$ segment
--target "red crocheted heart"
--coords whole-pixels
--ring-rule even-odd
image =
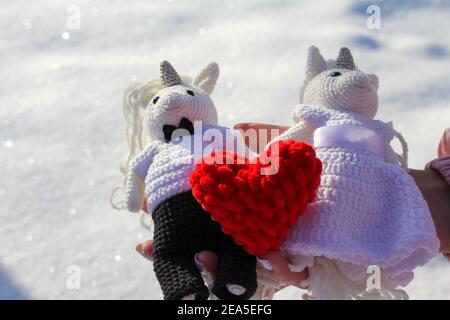
[[[291,140],[275,142],[257,158],[250,161],[245,157],[236,153],[222,150],[202,159],[196,166],[190,178],[193,195],[206,211],[210,213],[213,220],[221,224],[224,233],[231,235],[236,243],[244,247],[246,251],[259,257],[270,250],[278,249],[290,229],[300,215],[304,214],[308,203],[314,200],[317,189],[319,185],[322,165],[311,146],[305,143]]]

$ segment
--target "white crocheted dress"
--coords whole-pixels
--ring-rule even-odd
[[[439,243],[428,207],[414,181],[403,168],[394,163],[395,155],[389,144],[395,135],[392,124],[370,119],[352,112],[344,112],[312,106],[299,105],[294,112],[294,118],[302,118],[315,129],[332,126],[353,126],[367,128],[379,134],[384,142],[384,159],[371,152],[357,146],[326,146],[316,147],[316,153],[324,166],[316,200],[310,205],[307,214],[301,218],[291,230],[281,249],[291,258],[294,270],[309,266],[311,293],[323,298],[357,298],[362,296],[366,290],[366,280],[368,276],[367,266],[375,265],[381,268],[383,288],[395,296],[396,286],[404,286],[412,280],[414,268],[424,264],[438,252]]]

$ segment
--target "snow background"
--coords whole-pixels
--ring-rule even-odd
[[[113,210],[109,203],[110,191],[121,179],[117,164],[126,151],[121,105],[123,90],[131,80],[146,81],[158,75],[159,61],[167,59],[183,74],[193,75],[211,60],[217,61],[221,68],[221,75],[213,97],[219,110],[221,123],[230,126],[238,122],[257,121],[289,125],[292,107],[297,103],[298,90],[302,81],[307,47],[317,44],[326,58],[335,57],[340,46],[347,45],[352,49],[356,62],[361,69],[378,74],[381,86],[379,119],[391,120],[410,143],[410,167],[421,168],[435,156],[438,139],[445,128],[450,125],[450,59],[450,1],[267,1],[148,1],[144,0],[112,1],[3,1],[0,16],[0,199],[0,299],[162,299],[161,293],[150,264],[133,250],[136,244],[152,236],[140,226],[138,216]],[[416,279],[407,287],[412,299],[450,299],[450,267],[441,256],[417,270]],[[369,4],[380,4],[382,30],[368,30],[366,9]],[[67,30],[68,8],[75,4],[81,9],[81,29]],[[81,289],[71,291],[66,284],[71,265],[81,269]],[[299,298],[300,292],[292,288],[278,294],[277,298]],[[69,33],[69,39],[62,38],[64,31]]]

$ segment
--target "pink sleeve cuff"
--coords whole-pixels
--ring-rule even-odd
[[[426,169],[430,170],[434,170],[439,172],[449,185],[450,185],[450,154],[449,156],[445,156],[441,158],[436,159],[430,162],[426,165]]]

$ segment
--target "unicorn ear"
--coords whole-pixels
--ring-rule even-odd
[[[202,69],[194,79],[192,83],[193,85],[202,89],[210,95],[213,91],[215,87],[219,74],[219,67],[217,63],[215,62],[211,62],[203,69]]]
[[[303,103],[304,92],[309,82],[317,75],[323,71],[327,69],[327,64],[321,54],[318,48],[312,45],[308,50],[307,62],[306,67],[306,73],[305,71],[306,76],[302,86],[301,85],[299,99],[300,103]]]
[[[311,79],[323,71],[327,69],[327,65],[318,48],[314,46],[312,46],[308,49],[308,53],[306,69],[306,77],[307,79]]]

